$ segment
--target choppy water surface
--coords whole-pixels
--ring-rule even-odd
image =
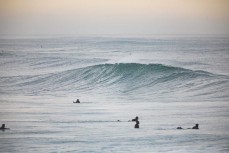
[[[0,124],[5,123],[10,130],[0,131],[0,152],[139,152],[221,152],[229,152],[229,107],[228,103],[229,97],[229,37],[215,36],[160,36],[156,37],[68,37],[30,38],[0,38],[0,104]],[[140,129],[134,129],[134,122],[128,121],[138,115],[140,119]],[[199,130],[192,130],[188,129],[197,123],[201,126]],[[78,98],[82,100],[80,104],[72,104]],[[177,126],[182,126],[185,130],[176,130]]]

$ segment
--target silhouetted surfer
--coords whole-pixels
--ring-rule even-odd
[[[76,102],[72,101],[74,102],[72,103],[80,103],[79,99],[77,99]]]
[[[135,119],[133,119],[131,120],[136,122],[134,129],[135,128],[139,128],[140,121],[139,123],[138,118],[138,116],[136,116]]]
[[[199,129],[199,124],[196,124],[195,126],[191,128],[186,128],[189,129]],[[177,129],[184,129],[181,127],[177,127]]]
[[[197,124],[193,127],[191,128],[193,129],[199,129],[199,124]]]
[[[2,124],[1,128],[0,126],[0,130],[5,130],[10,128],[5,128],[5,124]]]

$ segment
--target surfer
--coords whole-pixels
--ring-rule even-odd
[[[5,130],[10,128],[6,128],[4,123],[3,125],[2,123],[2,127],[1,125],[0,130]]]
[[[79,99],[77,99],[76,102],[72,101],[74,102],[72,103],[80,103]]]
[[[199,129],[199,124],[197,124],[193,127],[191,128],[193,129]]]
[[[186,128],[189,129],[199,129],[199,124],[196,124],[195,126],[191,128]],[[177,129],[184,129],[181,127],[177,127]]]
[[[131,120],[136,122],[136,123],[134,127],[135,128],[139,128],[140,121],[139,123],[138,118],[138,116],[136,116],[135,119],[133,119]]]

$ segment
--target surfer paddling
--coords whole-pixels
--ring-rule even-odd
[[[186,128],[189,129],[199,129],[199,124],[197,124],[191,128]],[[181,127],[177,127],[177,129],[184,129]]]

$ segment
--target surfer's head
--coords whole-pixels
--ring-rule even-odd
[[[4,125],[3,123],[1,128],[5,129],[3,128],[5,128],[5,123]]]

